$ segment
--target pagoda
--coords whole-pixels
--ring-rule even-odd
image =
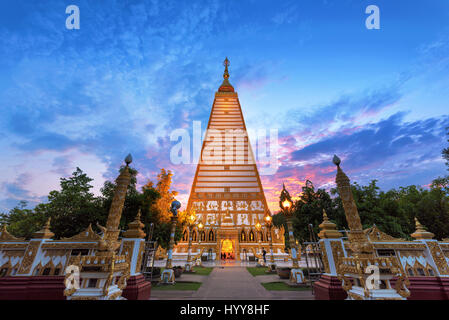
[[[252,260],[261,257],[263,250],[267,251],[267,260],[270,254],[270,236],[273,242],[273,250],[275,258],[284,260],[287,256],[284,249],[284,229],[272,228],[270,235],[267,228],[264,224],[264,215],[270,215],[254,156],[250,143],[238,95],[229,81],[229,61],[226,57],[224,67],[223,81],[215,95],[209,120],[187,206],[187,211],[196,213],[198,223],[196,227],[192,228],[192,250],[197,259],[219,260],[223,258],[239,260]],[[185,228],[182,239],[176,247],[174,253],[178,259],[183,259],[182,255],[187,255],[187,245],[189,237],[189,229]]]

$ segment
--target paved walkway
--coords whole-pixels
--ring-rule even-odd
[[[215,267],[209,276],[204,276],[183,274],[179,280],[182,281],[194,281],[203,282],[202,286],[196,291],[177,291],[173,290],[161,291],[153,290],[151,296],[151,300],[163,299],[212,300],[271,300],[275,299],[302,300],[313,300],[314,298],[310,290],[304,291],[268,291],[260,284],[263,282],[278,282],[282,280],[276,275],[253,276],[243,267],[234,266],[232,267]]]

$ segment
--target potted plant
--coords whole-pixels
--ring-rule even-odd
[[[174,270],[175,278],[177,278],[181,277],[181,276],[183,272],[183,268],[180,266],[174,266],[173,269]]]
[[[282,279],[289,279],[290,275],[291,268],[289,267],[277,267],[276,269],[278,276]]]

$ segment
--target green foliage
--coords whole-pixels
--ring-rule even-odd
[[[8,232],[17,237],[25,237],[26,239],[30,239],[33,233],[39,230],[41,226],[43,226],[46,221],[46,217],[40,212],[36,212],[30,209],[26,209],[27,205],[27,201],[20,201],[18,205],[14,208],[10,210],[8,214],[0,213],[0,224],[8,224]]]
[[[445,161],[446,159],[446,165],[448,168],[449,171],[449,147],[442,150],[442,156]],[[447,134],[449,138],[449,135],[449,127],[445,128],[448,130]],[[448,138],[448,143],[449,141],[449,140]]]
[[[207,267],[199,266],[195,266],[194,269],[195,273],[192,273],[192,275],[200,275],[207,276],[213,271],[213,267]]]
[[[435,238],[440,240],[449,236],[449,178],[438,178],[431,184],[430,190],[415,186],[401,187],[397,189],[392,189],[386,192],[380,191],[376,180],[371,181],[370,185],[364,186],[354,183],[351,188],[364,229],[369,228],[375,224],[380,230],[394,237],[412,240],[411,234],[415,231],[414,217],[417,217],[422,224],[426,226],[429,231],[435,234]],[[295,203],[292,221],[295,238],[301,243],[310,241],[309,223],[313,225],[313,232],[317,235],[319,231],[319,225],[323,221],[322,212],[324,208],[330,220],[336,224],[339,231],[348,229],[341,199],[336,189],[332,189],[329,193],[322,189],[315,190],[312,182],[307,181],[299,198]],[[288,236],[284,215],[280,213],[273,215],[273,223],[277,228],[284,224],[286,247],[289,247]]]
[[[195,291],[199,289],[203,283],[199,282],[186,282],[176,281],[174,285],[161,284],[153,286],[152,290],[184,290]]]
[[[267,290],[272,291],[309,291],[312,289],[311,288],[307,286],[299,287],[290,286],[284,282],[269,282],[265,283],[261,283],[263,287]]]
[[[269,274],[267,272],[267,267],[246,267],[247,271],[253,276],[265,275]]]
[[[105,225],[116,186],[115,182],[106,181],[101,190],[101,196],[97,197],[91,192],[92,186],[89,182],[93,181],[79,168],[69,177],[60,179],[60,191],[54,190],[49,193],[47,203],[38,204],[34,209],[26,209],[27,203],[23,201],[7,213],[0,214],[0,223],[8,223],[8,231],[18,237],[31,238],[33,233],[41,229],[46,220],[51,216],[51,230],[55,235],[55,240],[64,237],[70,237],[79,233],[87,228],[90,223],[94,230],[98,231],[96,224]],[[135,219],[139,208],[141,208],[142,221],[145,226],[145,231],[149,236],[150,224],[154,224],[153,239],[157,239],[162,248],[167,248],[170,236],[171,223],[162,218],[168,214],[160,210],[155,204],[161,197],[160,193],[153,187],[151,181],[139,192],[136,187],[137,170],[129,168],[131,175],[131,181],[128,187],[119,228],[123,231],[126,230],[129,223]],[[180,223],[177,228],[175,236],[176,242],[181,239],[182,224]],[[123,165],[120,170],[124,169]]]
[[[54,234],[56,239],[63,237],[70,237],[84,230],[90,223],[94,224],[98,221],[105,221],[106,214],[102,209],[102,203],[101,199],[94,196],[90,191],[93,186],[89,184],[92,180],[79,168],[77,168],[70,178],[60,178],[60,191],[53,190],[49,194],[47,203],[38,204],[33,210],[25,209],[26,203],[22,202],[7,214],[2,215],[3,219],[10,226],[8,228],[13,235],[23,237],[30,238],[33,232],[39,230],[48,218],[51,217],[51,229]]]

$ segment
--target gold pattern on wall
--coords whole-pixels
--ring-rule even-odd
[[[142,242],[141,240],[140,245],[137,260],[136,266],[135,269],[135,273],[139,273],[141,271],[141,267],[144,251],[145,244],[143,240]]]
[[[28,246],[28,243],[0,243],[0,249],[21,249],[25,250]]]
[[[44,252],[44,256],[48,256],[52,257],[59,256],[66,256],[69,252],[70,254],[69,250],[65,249],[47,249],[42,252]]]
[[[13,266],[12,267],[11,262],[9,259],[8,261],[4,263],[4,264],[0,266],[0,270],[5,268],[6,270],[7,268],[6,274],[3,276],[10,276],[13,270],[14,269],[18,269],[19,267],[19,262],[18,262]]]
[[[420,249],[425,250],[426,248],[425,244],[420,243],[406,242],[397,242],[399,243],[387,244],[373,243],[375,249]]]
[[[319,246],[321,250],[323,259],[322,258],[323,262],[325,271],[325,273],[330,273],[330,269],[328,259],[327,253],[326,249],[325,244],[324,242],[321,242]]]
[[[15,257],[20,257],[24,255],[25,251],[23,250],[5,250],[3,251],[4,257],[12,258]]]
[[[39,241],[31,241],[28,246],[25,253],[21,266],[18,273],[21,274],[26,274],[30,272],[30,269],[37,253],[40,245],[42,243]]]
[[[444,255],[437,242],[429,241],[430,242],[426,242],[426,243],[429,248],[432,255],[434,261],[441,275],[449,275],[449,267]]]
[[[332,241],[331,244],[332,255],[333,255],[335,265],[337,266],[339,263],[339,259],[344,257],[344,252],[342,247],[341,242],[337,241]]]
[[[126,261],[127,261],[129,265],[131,262],[134,246],[134,241],[123,241],[123,246],[121,254],[122,255],[126,257]]]
[[[46,243],[42,245],[43,250],[44,249],[92,249],[97,248],[97,242],[85,243],[87,242],[81,243],[64,243],[52,242],[50,243]]]

